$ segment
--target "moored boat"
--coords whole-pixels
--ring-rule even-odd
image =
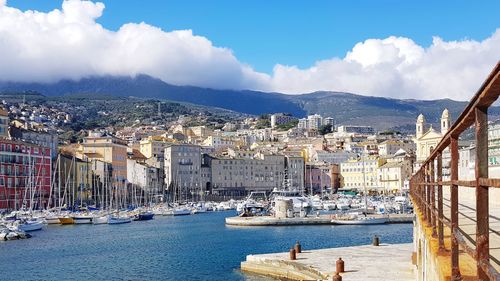
[[[142,221],[151,220],[153,219],[155,214],[153,212],[147,211],[145,212],[141,212],[135,215],[134,218],[135,221]]]
[[[41,230],[43,227],[43,221],[35,220],[34,221],[28,220],[18,225],[18,229],[27,232]]]
[[[108,224],[120,224],[129,223],[133,220],[129,217],[125,216],[122,217],[118,216],[113,216],[111,214],[108,218]]]
[[[67,225],[74,224],[74,220],[73,217],[67,216],[63,216],[65,217],[59,217],[59,220],[62,225]]]
[[[174,208],[173,211],[173,216],[189,215],[191,214],[191,210],[187,208],[183,207],[177,207],[179,208]]]
[[[74,221],[74,224],[91,224],[92,222],[92,216],[85,214],[81,215],[76,215],[72,216]]]
[[[107,224],[108,222],[108,216],[106,215],[104,216],[96,216],[92,218],[92,224],[96,225],[101,224]]]
[[[336,224],[345,225],[369,225],[380,224],[384,224],[388,222],[388,218],[386,217],[355,217],[357,218],[347,219],[332,219],[332,223]]]

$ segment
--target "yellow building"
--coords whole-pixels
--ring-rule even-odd
[[[378,158],[377,156],[368,156],[366,157],[362,157],[355,159],[351,159],[346,162],[340,164],[340,172],[343,184],[342,187],[345,188],[358,189],[356,190],[362,191],[366,188],[367,191],[374,191],[379,192],[383,190],[378,180],[378,168],[385,164],[386,160],[382,158]]]
[[[111,163],[112,167],[112,175],[113,181],[124,183],[127,177],[127,145],[126,141],[117,138],[113,136],[100,134],[102,133],[91,132],[88,137],[84,138],[83,143],[80,144],[76,152],[76,156],[81,159],[86,161],[91,160],[99,160],[107,163]]]
[[[451,120],[449,112],[446,108],[442,114],[440,123],[442,131],[438,132],[432,128],[432,124],[427,130],[425,127],[425,117],[421,114],[418,116],[416,124],[416,134],[414,140],[416,147],[416,158],[417,162],[421,162],[426,160],[430,154],[433,149],[437,146],[450,127]]]
[[[149,159],[150,157],[164,158],[164,151],[167,146],[172,144],[176,142],[173,139],[167,138],[163,136],[150,136],[146,139],[144,139],[140,141],[140,149],[139,149],[142,154]]]

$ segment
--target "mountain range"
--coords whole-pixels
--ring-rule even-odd
[[[453,118],[457,117],[468,103],[446,99],[427,100],[403,99],[396,99],[358,95],[352,93],[323,91],[297,95],[291,95],[245,90],[225,90],[186,86],[177,86],[166,83],[159,79],[145,75],[139,75],[134,77],[117,77],[113,76],[91,77],[78,80],[63,80],[53,83],[40,83],[0,82],[0,92],[16,92],[33,91],[49,96],[56,96],[80,94],[101,94],[161,99],[221,108],[243,113],[257,115],[282,112],[301,118],[309,114],[319,114],[333,117],[338,125],[346,124],[353,125],[369,125],[379,130],[395,129],[405,132],[413,132],[416,118],[420,113],[424,114],[428,123],[439,124],[439,119],[444,108],[448,108]],[[498,107],[493,107],[489,109],[490,119],[500,117],[500,111]]]

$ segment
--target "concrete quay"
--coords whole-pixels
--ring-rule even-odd
[[[290,260],[289,252],[257,255],[250,255],[246,257],[246,261],[241,262],[241,270],[247,272],[288,280],[332,280],[336,270],[336,262],[340,257],[344,262],[345,272],[340,274],[343,280],[356,281],[376,280],[385,281],[391,280],[406,281],[412,281],[416,279],[416,271],[411,259],[413,248],[412,243],[406,244],[382,244],[378,246],[369,245],[349,247],[314,250],[302,249],[302,253],[297,254],[297,260]]]
[[[281,226],[304,225],[332,225],[336,224],[331,221],[333,217],[330,215],[322,215],[318,216],[299,217],[287,218],[277,218],[270,216],[238,217],[240,216],[226,218],[225,221],[227,225],[240,226]],[[393,214],[389,215],[389,219],[388,223],[413,223],[413,214]]]

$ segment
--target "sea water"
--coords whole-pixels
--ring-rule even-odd
[[[48,225],[42,231],[32,232],[32,239],[0,242],[0,280],[129,280],[273,280],[268,278],[244,274],[239,271],[240,262],[245,260],[246,255],[288,251],[299,239],[303,249],[315,249],[370,244],[374,235],[378,235],[383,243],[408,243],[412,241],[412,224],[402,224],[354,226],[339,225],[256,227],[234,227],[225,225],[223,218],[236,215],[234,211],[227,211],[175,217],[157,217],[150,221],[142,221],[119,225]]]

